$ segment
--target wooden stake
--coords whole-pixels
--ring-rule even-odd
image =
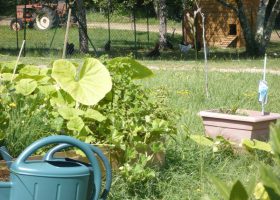
[[[71,12],[71,8],[69,8],[68,15],[67,23],[66,32],[65,34],[64,45],[62,59],[65,59],[66,57],[66,53],[68,38],[70,24]]]
[[[21,48],[17,59],[16,63],[14,67],[13,73],[11,79],[11,83],[13,80],[15,75],[19,60],[21,56],[23,49],[25,45],[25,40],[23,40]]]

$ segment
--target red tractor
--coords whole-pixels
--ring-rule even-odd
[[[37,2],[31,1],[29,0],[27,4],[23,4],[17,5],[16,10],[17,19],[12,19],[10,23],[10,28],[13,30],[18,31],[22,29],[26,23],[31,29],[34,25],[34,27],[39,30],[46,30],[57,26],[65,23],[66,22],[67,14],[69,6],[70,6],[68,2],[64,0],[51,0],[42,2]],[[72,15],[71,21],[75,23],[75,19]]]

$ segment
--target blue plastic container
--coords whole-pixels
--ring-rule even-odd
[[[102,151],[97,148],[70,137],[66,136],[51,136],[38,141],[34,143],[21,153],[17,160],[13,162],[10,168],[10,182],[0,182],[0,200],[89,200],[106,199],[110,189],[111,183],[111,170],[109,162],[103,154]],[[90,165],[74,160],[66,158],[53,158],[54,153],[69,146],[73,146],[77,147],[83,151],[90,162]],[[50,150],[42,160],[30,161],[26,159],[40,148],[50,144],[54,144],[57,143],[63,143]],[[96,159],[95,155],[99,156],[103,162],[106,170],[106,186],[101,196],[101,173],[98,160]],[[1,148],[0,151],[3,158],[10,160],[5,148]]]

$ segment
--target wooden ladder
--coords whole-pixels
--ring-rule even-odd
[[[221,49],[222,48],[226,48],[230,46],[237,38],[239,36],[233,35],[229,35],[231,36],[225,36],[227,37],[223,38],[220,44]]]

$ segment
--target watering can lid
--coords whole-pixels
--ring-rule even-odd
[[[10,169],[11,173],[12,173],[23,175],[38,176],[49,177],[67,177],[84,176],[88,176],[90,172],[88,167],[80,163],[69,161],[64,161],[60,160],[62,161],[27,161],[18,165],[13,164]]]

